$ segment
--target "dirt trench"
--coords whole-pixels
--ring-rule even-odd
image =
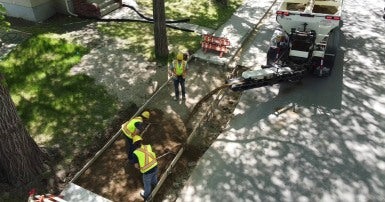
[[[178,189],[180,189],[199,159],[223,129],[230,118],[233,110],[236,105],[239,93],[235,93],[223,87],[225,80],[226,71],[221,67],[200,62],[191,62],[191,66],[195,72],[194,74],[201,76],[203,71],[211,80],[220,80],[222,84],[210,85],[201,85],[199,78],[195,77],[190,82],[188,87],[198,85],[201,89],[199,95],[191,92],[187,97],[192,99],[193,94],[201,101],[193,103],[195,107],[188,107],[182,103],[177,103],[171,99],[169,91],[157,99],[164,100],[165,103],[155,102],[149,104],[147,109],[151,111],[150,123],[146,131],[143,136],[144,144],[151,144],[158,157],[170,150],[173,154],[169,154],[159,159],[159,169],[158,180],[162,176],[179,150],[184,147],[184,153],[173,168],[171,173],[153,199],[155,201],[162,201],[166,198],[176,198]],[[91,166],[81,177],[76,180],[75,183],[93,192],[113,201],[144,201],[139,194],[143,188],[142,177],[139,171],[132,165],[128,163],[127,156],[125,151],[126,147],[124,137],[121,135]],[[196,123],[203,119],[204,124],[197,130],[197,138],[192,138],[191,144],[187,145],[186,142]],[[223,95],[221,99],[214,102],[214,98],[218,92],[220,88]],[[171,106],[176,114],[171,114],[166,109]],[[137,111],[135,104],[128,111]],[[168,91],[174,89],[171,86]],[[131,118],[131,114],[126,116]]]
[[[234,92],[225,87],[222,98],[218,100],[214,100],[211,98],[202,104],[203,106],[197,112],[200,116],[193,117],[202,119],[202,123],[199,128],[195,131],[195,134],[188,145],[185,145],[185,151],[182,155],[161,187],[153,201],[160,202],[166,199],[169,201],[175,201],[178,197],[178,195],[183,187],[184,183],[188,180],[190,174],[196,166],[197,162],[215,140],[225,129],[227,124],[233,116],[232,112],[233,112],[239,100],[241,94],[238,92]],[[190,134],[191,130],[190,128],[188,132]],[[206,115],[202,117],[202,113]]]
[[[113,144],[112,146],[105,151],[101,157],[96,160],[93,164],[75,183],[89,190],[113,201],[143,201],[139,194],[143,187],[142,176],[139,171],[132,164],[128,163],[126,152],[126,147],[123,135],[121,135]],[[173,126],[174,121],[165,117],[162,111],[155,109],[150,109],[151,113],[151,121],[146,131],[143,135],[143,144],[151,144],[157,156],[160,156],[168,151],[175,153],[181,148],[182,143],[187,137],[186,133]],[[170,163],[174,156],[173,154],[165,156],[158,160],[159,172],[161,175]]]

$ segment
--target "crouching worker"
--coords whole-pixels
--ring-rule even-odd
[[[273,35],[270,41],[270,44],[267,55],[267,66],[271,66],[287,53],[289,46],[289,40],[288,36],[284,30],[281,27],[274,31]]]
[[[141,115],[130,120],[126,122],[122,125],[122,130],[125,135],[126,145],[126,149],[128,157],[129,162],[133,163],[133,153],[135,149],[135,147],[133,144],[133,137],[138,136],[143,132],[144,128],[144,124],[149,120],[150,116],[150,112],[148,111],[143,111]]]
[[[147,199],[151,193],[152,189],[155,187],[158,182],[157,178],[158,170],[158,165],[156,157],[156,155],[152,150],[151,146],[149,145],[143,145],[142,142],[142,138],[139,136],[134,136],[133,138],[134,146],[137,148],[134,152],[134,164],[137,169],[139,169],[143,176],[144,191],[143,191],[139,194],[145,199],[143,200],[147,200]]]

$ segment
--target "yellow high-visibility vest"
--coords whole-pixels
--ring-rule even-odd
[[[139,162],[140,172],[143,173],[144,173],[157,166],[156,154],[152,151],[152,149],[150,145],[143,145],[139,148],[137,148],[134,152],[134,153],[137,157]]]
[[[134,118],[129,121],[128,121],[122,125],[122,130],[125,135],[129,138],[132,139],[132,135],[134,132],[136,128],[135,127],[135,123],[139,122],[143,122],[143,121],[142,117],[138,117],[140,116]]]
[[[178,76],[184,75],[183,74],[185,71],[186,65],[186,61],[182,61],[180,64],[176,59],[174,62],[174,73]]]

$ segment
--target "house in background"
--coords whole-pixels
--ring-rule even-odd
[[[40,22],[45,20],[57,13],[87,17],[100,18],[105,15],[121,7],[122,3],[122,0],[0,0],[0,4],[4,6],[6,10],[6,15],[10,17],[14,17],[36,22]]]

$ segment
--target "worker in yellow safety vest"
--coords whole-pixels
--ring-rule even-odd
[[[158,165],[156,157],[156,155],[152,150],[151,146],[149,145],[143,145],[141,136],[134,136],[133,138],[133,142],[136,148],[134,152],[134,164],[137,169],[139,169],[143,176],[144,191],[141,191],[140,194],[144,199],[144,200],[148,200],[147,199],[151,193],[152,189],[155,187],[158,182],[157,176],[158,172]]]
[[[132,164],[133,157],[133,153],[135,149],[135,148],[133,144],[133,137],[138,136],[142,133],[144,129],[144,125],[150,117],[150,112],[148,111],[143,111],[141,115],[134,118],[124,123],[121,128],[124,134],[125,134],[126,146],[126,150],[128,158],[128,159]]]
[[[169,68],[169,75],[173,77],[174,86],[175,90],[175,95],[174,100],[176,100],[176,102],[179,98],[179,84],[181,87],[182,95],[182,99],[184,100],[186,99],[185,92],[185,81],[187,73],[187,61],[184,60],[184,54],[179,52],[177,55],[176,60],[174,60],[171,64]]]

